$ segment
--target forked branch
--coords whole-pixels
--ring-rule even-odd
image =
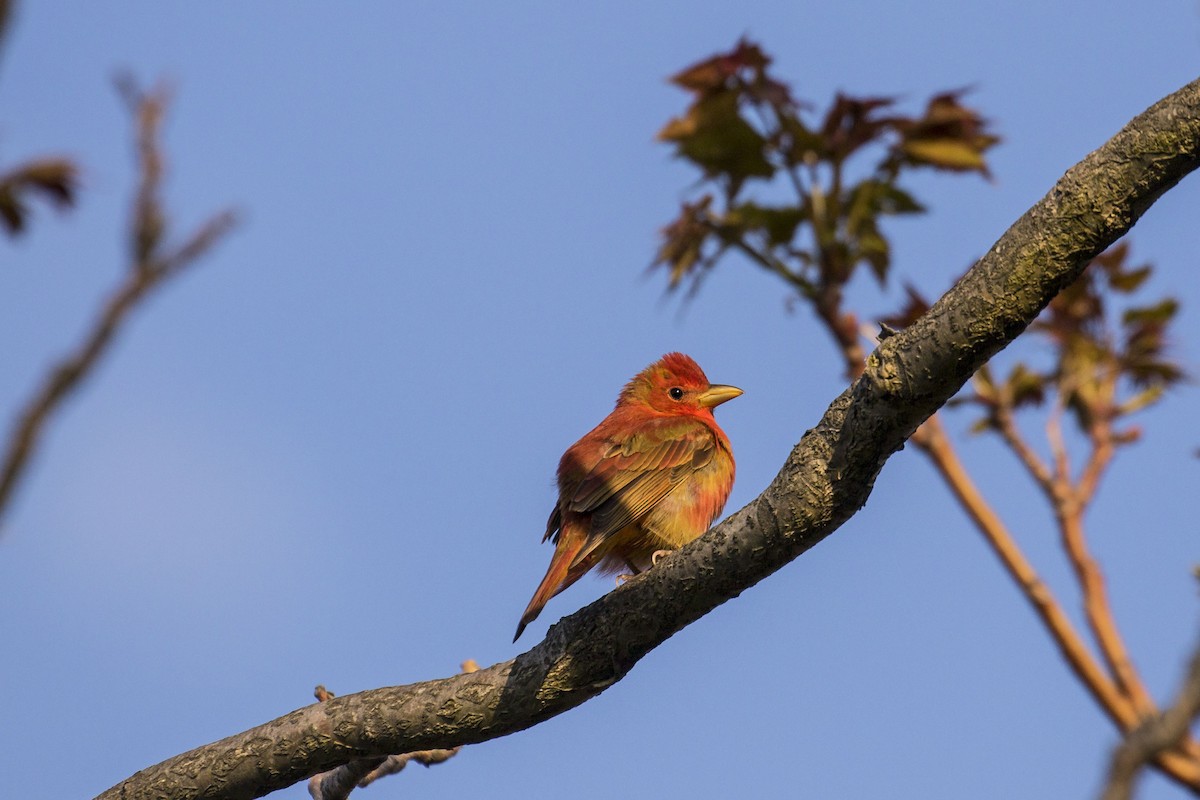
[[[102,306],[96,320],[76,348],[53,367],[19,413],[0,463],[0,520],[11,502],[13,491],[35,451],[46,423],[73,391],[79,387],[103,357],[134,310],[144,304],[154,290],[195,263],[235,225],[234,213],[226,210],[214,216],[174,247],[164,244],[168,232],[160,193],[163,168],[160,129],[169,96],[162,88],[143,94],[132,89],[126,81],[122,92],[129,102],[134,122],[138,168],[138,187],[130,219],[130,260],[122,280]]]

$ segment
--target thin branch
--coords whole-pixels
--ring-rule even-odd
[[[709,219],[702,222],[706,228],[721,240],[725,245],[732,246],[744,255],[767,271],[777,275],[789,285],[801,292],[811,291],[811,286],[798,274],[789,269],[785,263],[768,252],[761,251],[746,241],[742,236],[731,235],[726,227],[714,220]]]
[[[1042,490],[1053,509],[1060,531],[1062,544],[1080,587],[1085,616],[1097,646],[1118,689],[1131,703],[1137,718],[1156,712],[1154,702],[1133,666],[1113,614],[1100,568],[1088,550],[1082,523],[1082,514],[1093,493],[1100,474],[1112,455],[1111,441],[1099,434],[1093,435],[1094,448],[1080,484],[1071,486],[1069,458],[1061,428],[1061,404],[1056,402],[1047,422],[1047,434],[1054,458],[1054,471],[1040,459],[1020,434],[1009,407],[1000,402],[995,409],[995,419],[1002,438],[1016,454]],[[1103,698],[1068,656],[1068,661],[1122,730],[1127,730],[1135,721],[1124,719],[1110,699]],[[1062,647],[1062,631],[1053,627],[1045,615],[1042,619]],[[989,539],[994,539],[998,534],[979,525]],[[1001,555],[1006,567],[1015,576],[1014,567]],[[998,554],[1003,552],[993,543]]]
[[[1148,718],[1128,734],[1112,755],[1107,784],[1101,800],[1130,800],[1138,770],[1178,745],[1187,737],[1189,725],[1200,715],[1200,645],[1198,645],[1192,657],[1182,686],[1173,705],[1162,713]]]
[[[925,419],[961,388],[979,367],[1022,332],[1060,289],[1080,274],[1088,262],[1124,234],[1157,198],[1200,164],[1200,79],[1154,105],[1062,177],[1050,193],[1020,218],[972,269],[917,322],[881,343],[869,359],[864,375],[832,402],[821,421],[803,435],[774,481],[756,500],[649,570],[552,626],[545,640],[523,655],[472,674],[344,696],[303,708],[265,724],[144,769],[99,796],[103,800],[220,798],[230,800],[258,797],[354,759],[477,743],[522,730],[580,705],[618,682],[640,659],[672,635],[782,567],[835,531],[866,502],[881,467]],[[1200,789],[1200,765],[1188,760],[1194,771],[1175,779]],[[1179,757],[1169,752],[1159,755],[1160,763]]]
[[[1137,723],[1137,718],[1131,705],[1096,661],[1060,604],[1022,552],[1009,531],[975,485],[947,438],[937,416],[925,423],[913,440],[930,459],[965,512],[972,520],[1041,620],[1069,666],[1118,728],[1124,730]]]
[[[1081,589],[1085,616],[1102,656],[1121,691],[1132,703],[1138,718],[1131,723],[1121,726],[1122,731],[1130,729],[1143,717],[1156,712],[1156,706],[1134,668],[1116,623],[1099,566],[1088,550],[1080,513],[1073,503],[1057,510],[1062,543]]]
[[[1050,494],[1059,528],[1062,544],[1080,586],[1085,615],[1104,660],[1121,690],[1132,702],[1140,718],[1157,714],[1156,705],[1133,665],[1116,622],[1099,565],[1089,552],[1083,526],[1083,516],[1115,451],[1110,420],[1111,396],[1115,388],[1115,370],[1112,378],[1108,380],[1101,407],[1093,409],[1088,427],[1091,450],[1077,483],[1071,484],[1065,444],[1061,432],[1061,402],[1056,403],[1048,427],[1057,461],[1055,486],[1058,491]],[[1188,737],[1186,745],[1194,753],[1200,753],[1195,742]]]
[[[1055,496],[1055,487],[1053,478],[1049,467],[1033,449],[1025,439],[1015,421],[1011,407],[1007,403],[1001,402],[994,407],[994,417],[1002,439],[1014,453],[1049,500],[1053,503]]]
[[[911,438],[930,458],[964,510],[972,520],[1039,617],[1066,662],[1105,713],[1121,732],[1133,729],[1153,705],[1130,663],[1110,613],[1088,613],[1089,623],[1113,676],[1101,667],[1047,585],[1042,581],[994,510],[988,505],[959,460],[941,426],[939,416],[933,416]],[[1182,751],[1158,753],[1154,760],[1165,774],[1195,792],[1200,792],[1200,759],[1196,758],[1189,740],[1185,740]],[[1101,580],[1098,594],[1093,584],[1090,602],[1085,600],[1085,608],[1108,610]]]
[[[1111,421],[1106,418],[1100,418],[1092,425],[1089,434],[1091,445],[1091,451],[1075,489],[1075,497],[1082,511],[1090,503],[1094,496],[1103,475],[1114,456],[1115,448]]]
[[[387,760],[387,756],[374,758],[354,759],[332,770],[313,776],[308,783],[308,789],[313,800],[344,800],[369,775]]]
[[[1052,497],[1056,495],[1060,498],[1064,497],[1069,493],[1071,482],[1069,455],[1066,447],[1062,429],[1062,421],[1063,409],[1060,392],[1050,409],[1045,426],[1046,437],[1051,449],[1053,468],[1053,478],[1054,490]]]
[[[133,311],[142,305],[158,286],[195,263],[233,227],[236,218],[230,211],[219,213],[202,225],[172,252],[162,252],[165,225],[159,194],[162,175],[162,156],[159,139],[159,130],[167,100],[162,91],[138,95],[134,110],[139,170],[139,182],[130,222],[131,259],[123,280],[104,303],[95,321],[78,346],[49,372],[41,386],[24,405],[8,441],[0,468],[0,520],[11,501],[15,487],[28,464],[48,420],[68,396],[82,384],[105,354]]]

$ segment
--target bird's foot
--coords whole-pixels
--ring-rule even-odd
[[[636,577],[635,574],[624,573],[616,576],[616,586],[619,587],[628,581]]]
[[[651,556],[651,565],[655,567],[660,559],[675,552],[674,550],[662,549],[653,552]]]

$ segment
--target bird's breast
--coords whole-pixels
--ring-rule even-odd
[[[699,537],[708,529],[721,512],[729,496],[734,479],[734,462],[728,451],[718,446],[713,457],[703,466],[691,472],[653,507],[641,521],[641,526],[649,537],[659,540],[654,549],[675,549]]]

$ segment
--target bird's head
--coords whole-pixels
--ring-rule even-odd
[[[710,383],[700,366],[689,356],[677,352],[666,355],[647,367],[630,381],[621,392],[616,406],[646,406],[659,412],[692,414],[701,413],[711,414],[711,409],[744,393],[738,387]]]

